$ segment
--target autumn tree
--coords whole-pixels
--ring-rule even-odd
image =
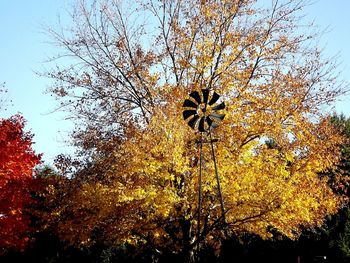
[[[77,121],[76,142],[88,156],[88,165],[76,173],[72,182],[77,186],[51,215],[50,220],[57,223],[61,238],[77,246],[89,246],[100,242],[114,244],[132,244],[149,247],[162,254],[166,248],[176,253],[183,253],[188,261],[193,260],[193,250],[200,240],[202,245],[219,249],[221,240],[226,236],[253,233],[268,239],[275,231],[294,239],[300,234],[301,227],[321,224],[325,215],[336,211],[342,200],[319,174],[337,163],[342,138],[335,130],[323,110],[325,105],[329,105],[343,92],[344,86],[337,78],[335,63],[323,58],[320,51],[312,42],[316,35],[304,31],[300,12],[305,3],[301,1],[272,1],[268,7],[250,0],[222,1],[107,1],[78,1],[72,15],[73,27],[58,32],[50,29],[49,33],[62,48],[62,55],[73,58],[71,65],[57,63],[46,75],[54,80],[51,90],[61,102],[61,107],[71,112]],[[223,123],[211,133],[219,141],[215,144],[225,207],[225,225],[222,221],[209,147],[203,147],[204,154],[203,197],[200,238],[196,234],[198,208],[197,201],[199,159],[196,141],[201,134],[192,130],[182,119],[183,102],[191,91],[204,89],[221,94],[227,106]],[[265,141],[275,141],[277,147],[270,147]]]
[[[22,116],[16,115],[8,119],[4,119],[0,118],[0,238],[0,255],[10,249],[23,249],[28,241],[29,217],[24,210],[32,201],[30,193],[33,172],[33,168],[40,162],[40,156],[35,154],[32,148],[32,135],[28,132],[24,132],[25,121]]]
[[[296,242],[301,249],[308,251],[315,251],[318,253],[323,252],[331,262],[348,262],[350,255],[349,251],[350,237],[350,218],[349,195],[350,163],[350,119],[342,115],[334,115],[331,119],[332,125],[344,135],[347,139],[341,147],[341,155],[340,162],[330,170],[321,175],[329,177],[329,183],[331,187],[335,192],[344,194],[347,201],[338,211],[336,214],[328,217],[324,225],[311,231],[305,231],[301,237],[301,241]]]

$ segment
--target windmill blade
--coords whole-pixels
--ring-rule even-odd
[[[199,91],[194,91],[188,95],[193,98],[194,98],[197,103],[200,104],[201,102],[201,98],[198,92]]]
[[[183,107],[187,107],[196,108],[198,107],[198,105],[192,101],[188,99],[186,99],[183,104]]]
[[[204,126],[206,117],[205,119],[205,116],[204,116],[200,119],[198,129],[200,132],[205,132],[205,127]]]
[[[209,118],[211,117],[207,116],[206,119],[207,125],[208,123],[209,128],[212,126],[213,122],[213,120]]]
[[[218,127],[220,125],[218,124],[214,122],[213,122],[211,126],[210,125],[210,129],[214,129]]]
[[[209,95],[209,90],[207,89],[202,89],[203,99],[203,103],[207,104]]]
[[[225,115],[225,114],[212,113],[208,116],[218,121],[222,121],[224,119]]]
[[[211,106],[212,105],[216,102],[217,102],[220,97],[220,95],[214,91],[213,95],[211,99],[208,104]]]
[[[194,116],[188,123],[189,127],[190,126],[193,130],[199,118],[199,116],[198,115],[194,115]]]
[[[211,109],[215,111],[216,111],[220,110],[225,109],[225,103],[223,102],[221,103],[216,106]]]
[[[191,116],[197,114],[197,111],[195,110],[186,110],[184,111],[183,112],[183,116],[184,120],[185,120]]]

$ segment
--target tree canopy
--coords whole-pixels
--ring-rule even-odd
[[[214,173],[210,158],[209,148],[204,147],[203,203],[201,239],[218,251],[222,239],[226,236],[253,233],[268,239],[275,231],[294,239],[298,236],[302,227],[320,225],[327,214],[334,213],[342,201],[341,195],[333,191],[326,178],[319,175],[338,162],[342,137],[330,123],[330,119],[323,111],[324,106],[331,104],[343,91],[344,85],[338,81],[335,63],[323,58],[317,46],[311,45],[314,35],[301,32],[300,11],[304,5],[303,1],[272,1],[271,6],[259,6],[257,2],[248,0],[222,1],[114,1],[77,1],[72,17],[73,24],[69,29],[58,32],[50,29],[51,36],[62,48],[62,56],[73,57],[73,64],[60,64],[45,74],[54,80],[51,90],[58,98],[63,108],[70,111],[77,121],[75,141],[82,149],[85,165],[74,173],[66,195],[59,199],[60,205],[47,215],[48,221],[55,225],[61,238],[76,246],[90,246],[97,243],[130,244],[149,247],[161,253],[164,249],[189,254],[199,241],[195,233],[197,224],[197,179],[199,166],[197,140],[201,135],[189,128],[182,119],[182,103],[191,91],[206,89],[220,93],[227,106],[223,123],[211,133],[219,141],[215,144],[226,212],[226,225],[221,224]],[[51,190],[53,200],[60,195],[59,191]]]
[[[40,156],[35,154],[32,148],[32,135],[28,132],[24,132],[25,121],[22,116],[16,115],[8,119],[4,119],[0,118],[0,237],[0,255],[8,249],[24,249],[28,240],[28,234],[30,219],[25,210],[33,201],[30,194],[33,173],[33,169],[40,161]]]

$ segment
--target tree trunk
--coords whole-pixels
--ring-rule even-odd
[[[190,221],[188,220],[183,220],[181,224],[183,236],[183,253],[184,262],[189,263],[194,263],[195,261],[194,249],[193,244],[191,241],[192,239],[192,235],[191,231],[192,225]]]

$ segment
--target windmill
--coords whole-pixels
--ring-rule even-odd
[[[183,106],[184,107],[183,116],[184,120],[187,120],[188,125],[194,130],[198,130],[200,133],[200,139],[196,142],[199,144],[200,164],[198,183],[199,188],[198,191],[198,211],[197,236],[198,234],[197,243],[197,252],[199,255],[200,235],[201,205],[202,203],[202,181],[203,159],[202,149],[204,143],[210,143],[212,159],[214,165],[218,196],[220,202],[221,212],[221,216],[224,223],[226,222],[224,205],[217,166],[215,155],[214,144],[212,144],[218,140],[212,138],[212,134],[211,131],[219,126],[219,125],[223,120],[226,114],[221,114],[220,111],[225,109],[225,103],[220,101],[220,95],[214,91],[212,92],[208,89],[201,89],[201,95],[198,91],[194,91],[189,94],[189,98],[184,101]],[[203,134],[209,135],[209,141],[203,140]]]

